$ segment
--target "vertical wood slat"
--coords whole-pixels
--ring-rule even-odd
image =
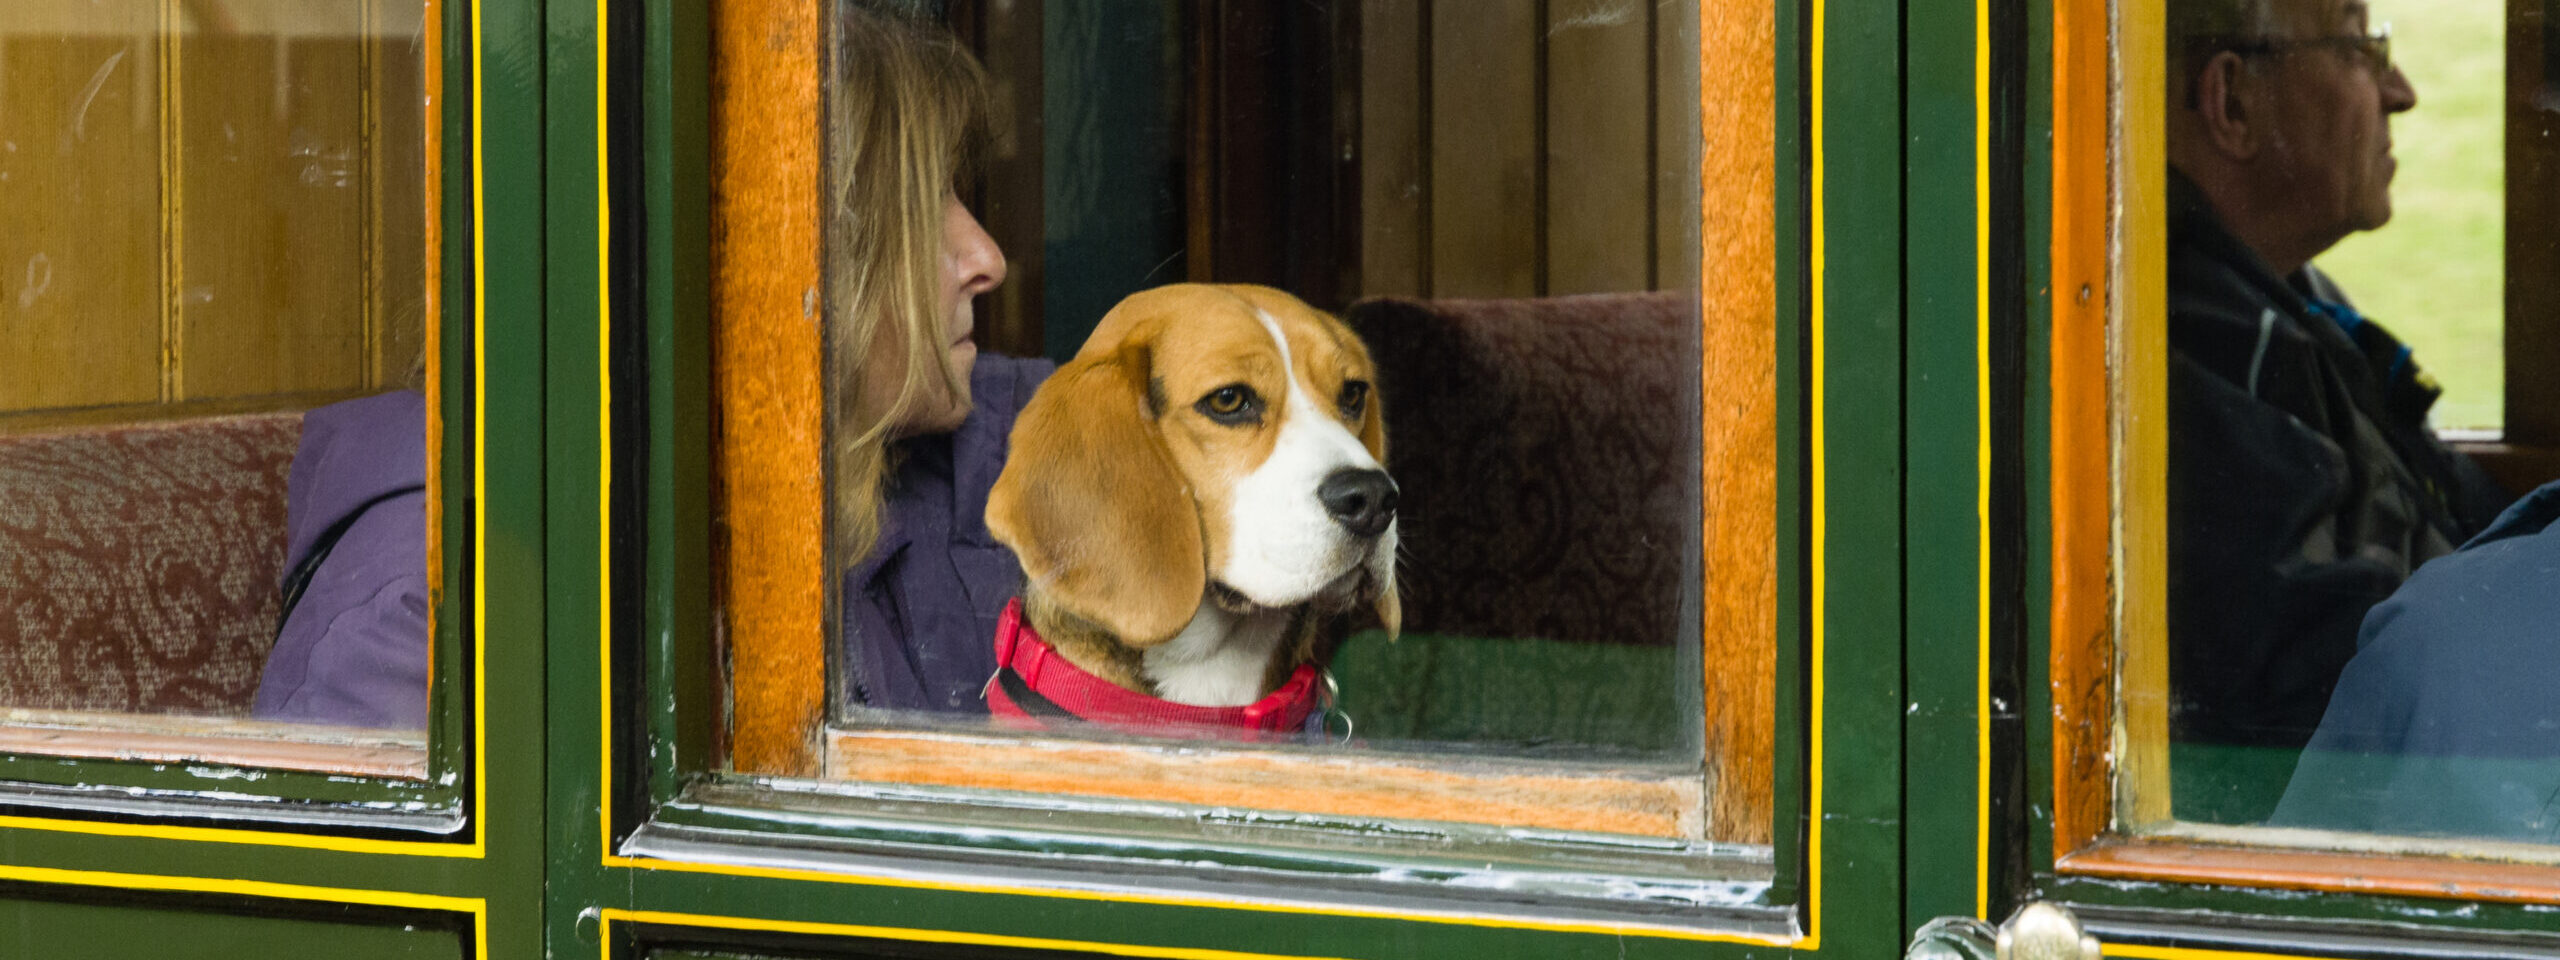
[[[2560,355],[2560,237],[2550,225],[2560,224],[2560,113],[2550,105],[2560,102],[2560,78],[2546,71],[2556,53],[2544,47],[2554,36],[2544,0],[2507,0],[2506,177],[2505,230],[2504,439],[2515,446],[2560,447],[2560,381],[2546,375]]]
[[[1346,293],[1369,296],[1429,296],[1431,291],[1426,267],[1430,253],[1427,143],[1422,135],[1429,110],[1422,0],[1373,0],[1360,5],[1360,77],[1359,289]]]
[[[1686,15],[1694,3],[1657,7],[1653,30],[1653,110],[1654,189],[1651,198],[1654,227],[1650,248],[1655,262],[1648,282],[1651,290],[1693,290],[1701,288],[1702,180],[1699,175],[1703,129],[1701,104],[1692,100],[1688,92],[1702,90],[1703,57],[1699,54],[1699,19]],[[1716,54],[1720,70],[1730,58],[1758,55],[1749,49]],[[1774,87],[1765,95],[1774,98]]]
[[[982,347],[992,352],[1016,356],[1040,356],[1045,348],[1043,305],[1045,225],[1043,187],[1043,7],[1035,0],[993,0],[982,5],[955,4],[955,12],[969,13],[978,18],[969,27],[989,76],[990,106],[988,150],[975,213],[1006,256],[1007,282],[985,297],[980,315]]]
[[[361,39],[348,36],[286,37],[194,31],[180,34],[170,87],[178,109],[179,254],[177,399],[203,399],[361,387],[364,380],[363,210],[366,191],[359,98]]]
[[[426,149],[427,104],[424,47],[416,42],[426,27],[424,5],[396,0],[367,0],[375,27],[366,38],[365,114],[362,144],[369,190],[362,225],[368,236],[369,266],[365,273],[368,332],[367,385],[385,390],[409,385],[426,347],[429,261],[436,251],[426,240],[433,207],[424,201],[430,194],[430,156]]]
[[[1546,83],[1542,92],[1547,120],[1544,144],[1546,295],[1650,289],[1652,268],[1652,188],[1650,30],[1654,4],[1647,0],[1549,0],[1545,25]]]
[[[80,37],[30,31],[0,38],[0,145],[0,208],[0,313],[17,312],[20,333],[0,345],[0,411],[186,403],[208,399],[303,396],[405,382],[424,338],[425,233],[423,100],[417,4],[367,4],[397,22],[375,22],[324,0],[299,0],[257,11],[256,24],[186,22],[170,4],[118,4],[67,15]],[[374,124],[391,102],[409,108],[390,125]],[[280,36],[274,25],[323,25],[300,36]]]
[[[1706,201],[1696,218],[1704,240],[1696,270],[1702,280],[1703,557],[1704,741],[1712,770],[1709,825],[1718,842],[1769,843],[1774,816],[1774,718],[1777,628],[1776,369],[1777,282],[1774,0],[1704,0],[1696,11],[1698,29],[1692,33],[1702,63],[1713,57],[1715,83],[1698,82],[1702,128],[1715,131],[1690,173]]]
[[[820,132],[824,127],[819,88],[824,38],[818,0],[735,0],[715,5],[712,16],[712,276],[716,484],[726,514],[714,555],[731,672],[730,764],[740,772],[802,776],[816,773],[816,736],[824,715],[825,674],[823,525],[811,521],[825,515],[820,307],[824,180]],[[753,536],[731,538],[730,531],[755,531]]]
[[[93,9],[81,36],[34,33],[0,35],[0,331],[0,411],[154,402],[159,396],[160,335],[157,298],[159,263],[158,103],[153,91],[156,11],[147,4],[115,4]]]
[[[1429,106],[1431,255],[1433,297],[1528,297],[1538,295],[1538,212],[1537,68],[1539,20],[1537,0],[1472,0],[1463,4],[1434,4],[1429,42],[1432,101]]]

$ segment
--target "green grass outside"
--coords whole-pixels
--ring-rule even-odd
[[[2432,416],[2437,427],[2494,428],[2502,423],[2504,18],[2499,0],[2371,0],[2373,22],[2393,24],[2392,55],[2417,89],[2418,107],[2393,119],[2394,150],[2400,162],[2393,186],[2395,218],[2381,230],[2351,237],[2317,261],[2346,288],[2361,310],[2411,344],[2416,360],[2446,388]]]

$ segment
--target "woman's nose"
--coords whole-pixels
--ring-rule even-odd
[[[1006,277],[1006,263],[1001,249],[965,205],[953,197],[946,206],[945,243],[949,266],[962,292],[972,296],[986,292],[1000,285]]]

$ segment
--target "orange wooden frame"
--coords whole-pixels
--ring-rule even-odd
[[[826,39],[819,0],[731,0],[713,5],[711,292],[713,302],[714,496],[726,517],[715,529],[715,598],[724,624],[730,670],[729,763],[739,772],[803,776],[816,774],[816,742],[825,711],[824,574],[824,494],[821,314],[824,177],[820,139],[824,125],[819,81]]]
[[[815,0],[731,0],[715,6],[712,73],[715,502],[726,517],[715,538],[715,593],[730,669],[726,763],[736,772],[1040,790],[1068,788],[1038,762],[1070,748],[1091,774],[1076,792],[1156,796],[1175,765],[1147,748],[827,729],[824,542],[823,426],[819,324],[823,237],[823,5]],[[1700,78],[1703,129],[1714,130],[1701,159],[1704,383],[1714,392],[1703,406],[1706,683],[1704,737],[1714,769],[1673,782],[1642,773],[1573,775],[1517,767],[1475,772],[1381,758],[1303,760],[1239,753],[1219,777],[1199,777],[1196,758],[1179,770],[1198,802],[1270,801],[1262,786],[1311,763],[1354,768],[1332,772],[1363,786],[1298,804],[1309,809],[1765,843],[1772,832],[1776,615],[1776,327],[1775,7],[1771,0],[1702,0],[1700,53],[1730,67]],[[1382,799],[1398,792],[1470,799],[1429,809]]]

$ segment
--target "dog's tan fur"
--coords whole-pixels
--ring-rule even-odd
[[[1026,574],[1026,614],[1032,626],[1073,664],[1129,689],[1155,694],[1142,669],[1143,652],[1181,633],[1207,600],[1235,613],[1251,603],[1212,587],[1209,572],[1226,568],[1235,484],[1271,454],[1287,415],[1278,399],[1287,395],[1289,376],[1319,397],[1335,397],[1347,380],[1375,381],[1375,368],[1365,348],[1347,326],[1289,295],[1264,287],[1184,284],[1137,293],[1108,313],[1080,351],[1044,384],[1016,421],[1007,466],[991,492],[986,519],[995,537],[1015,551]],[[1260,425],[1217,424],[1193,408],[1199,398],[1230,384],[1246,384],[1271,402]],[[1316,656],[1323,611],[1299,609],[1265,681],[1268,691],[1299,664]],[[1381,464],[1386,455],[1382,413],[1373,391],[1358,420],[1342,423]],[[1364,597],[1391,632],[1400,626],[1400,606],[1392,582],[1365,585]],[[1289,371],[1259,316],[1272,317],[1288,345]]]

